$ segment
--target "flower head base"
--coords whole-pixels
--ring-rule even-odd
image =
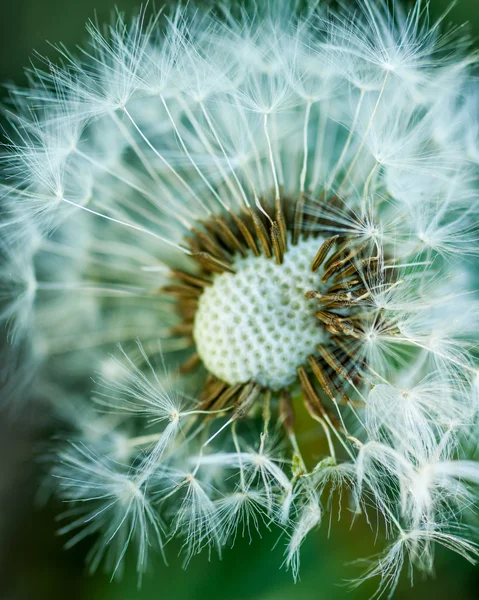
[[[278,264],[264,256],[258,257],[251,255],[235,260],[233,264],[234,273],[225,273],[214,278],[214,282],[199,298],[193,333],[198,352],[207,369],[220,379],[230,384],[244,383],[253,380],[268,388],[275,390],[288,385],[296,378],[296,368],[305,362],[308,355],[315,352],[317,344],[324,340],[325,334],[315,323],[314,302],[305,297],[306,291],[313,287],[315,278],[311,266],[318,244],[317,238],[303,241],[285,252],[282,262]]]
[[[206,231],[198,232],[189,242],[193,250],[191,257],[200,265],[200,275],[177,270],[175,274],[182,283],[163,288],[178,299],[180,313],[184,312],[183,323],[174,330],[179,333],[192,333],[198,357],[214,377],[230,385],[248,384],[251,380],[275,392],[289,385],[297,379],[297,369],[322,352],[338,372],[345,373],[339,362],[334,360],[323,347],[344,353],[336,338],[342,337],[347,346],[347,336],[358,336],[362,320],[357,318],[358,312],[367,313],[363,300],[369,296],[359,272],[371,275],[380,256],[365,258],[358,243],[347,236],[334,235],[326,238],[327,224],[303,214],[304,206],[301,198],[296,204],[278,199],[270,209],[264,201],[261,212],[253,209],[248,214],[234,217],[231,223],[218,219],[205,225]],[[319,235],[313,231],[321,226],[323,234]],[[328,207],[335,201],[329,198]],[[358,322],[354,326],[351,317]]]
[[[104,555],[118,574],[129,542],[138,541],[138,573],[144,572],[150,542],[163,550],[166,538],[182,536],[186,562],[203,549],[218,550],[261,527],[274,525],[287,531],[285,563],[297,576],[301,543],[320,524],[335,495],[349,494],[356,513],[376,510],[397,540],[368,573],[394,588],[401,565],[409,560],[419,569],[431,571],[434,542],[473,560],[476,554],[464,523],[476,501],[479,469],[474,458],[479,410],[476,355],[479,313],[470,258],[478,253],[477,115],[472,109],[478,91],[466,40],[429,23],[420,1],[410,12],[357,0],[358,11],[312,8],[301,14],[296,2],[285,1],[206,13],[181,8],[146,19],[143,11],[128,25],[122,18],[104,33],[90,25],[91,47],[77,58],[60,47],[64,65],[31,74],[32,90],[12,90],[12,141],[2,159],[6,174],[1,184],[2,220],[0,318],[7,323],[10,342],[8,376],[20,361],[23,367],[8,381],[8,394],[29,374],[37,393],[51,400],[75,438],[54,469],[62,498],[75,504],[65,534],[82,527],[71,543],[91,533],[101,535],[92,559],[95,568]],[[78,396],[89,397],[91,376],[98,413]]]

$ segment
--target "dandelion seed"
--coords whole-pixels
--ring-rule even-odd
[[[309,501],[300,511],[300,515],[297,522],[294,527],[287,549],[286,556],[286,565],[291,568],[295,579],[298,577],[300,564],[299,551],[301,544],[312,529],[319,526],[322,516],[322,512],[318,498],[313,495]]]
[[[71,448],[60,455],[60,461],[53,473],[60,483],[60,494],[63,500],[72,504],[72,508],[65,513],[62,518],[75,517],[73,521],[61,529],[61,533],[68,534],[80,529],[67,543],[67,547],[71,547],[86,537],[100,531],[102,535],[90,553],[91,571],[96,570],[104,555],[107,554],[107,564],[112,570],[112,576],[121,574],[124,558],[129,545],[134,543],[138,550],[137,569],[140,575],[146,570],[149,546],[162,547],[162,526],[159,516],[149,501],[146,487],[137,484],[137,476],[121,464],[95,454],[83,444],[72,444]]]

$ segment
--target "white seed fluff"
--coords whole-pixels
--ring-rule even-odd
[[[316,301],[305,298],[305,292],[319,288],[321,276],[311,271],[311,264],[323,240],[316,237],[300,241],[296,246],[290,246],[285,254],[283,263],[279,265],[264,256],[257,257],[252,254],[244,258],[237,258],[233,266],[235,274],[225,273],[215,276],[213,285],[207,288],[200,298],[194,326],[194,336],[198,352],[206,368],[212,373],[229,384],[244,383],[252,380],[275,391],[295,380],[297,367],[305,363],[308,355],[315,353],[317,345],[325,340],[326,333],[314,316]]]

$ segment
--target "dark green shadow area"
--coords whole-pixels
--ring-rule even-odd
[[[182,570],[180,558],[175,557],[178,546],[169,547],[170,563],[168,567],[158,561],[153,561],[151,571],[144,579],[141,589],[137,589],[137,579],[133,569],[128,569],[122,581],[110,583],[106,578],[97,575],[87,585],[85,597],[89,600],[147,600],[151,599],[194,600],[339,600],[366,600],[374,594],[378,581],[371,580],[353,590],[347,581],[361,575],[365,564],[352,564],[359,556],[366,557],[373,547],[374,537],[369,529],[359,522],[350,530],[347,515],[343,520],[332,524],[331,538],[326,538],[327,522],[322,530],[309,536],[302,548],[301,561],[301,580],[294,584],[291,573],[280,568],[283,559],[284,539],[274,547],[278,539],[277,532],[266,533],[261,540],[255,539],[251,545],[244,539],[238,539],[233,550],[226,550],[221,561],[214,555],[209,562],[206,554],[194,558],[186,570]],[[477,598],[479,578],[476,570],[455,557],[439,551],[436,564],[440,579],[416,580],[414,588],[410,588],[407,578],[403,577],[395,598],[407,600],[449,600],[453,598],[464,600]]]

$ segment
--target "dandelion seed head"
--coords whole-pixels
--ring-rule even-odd
[[[479,482],[476,453],[479,409],[477,365],[478,307],[473,260],[478,252],[479,199],[475,169],[478,153],[476,60],[461,32],[429,19],[427,2],[403,11],[397,2],[359,0],[339,8],[283,0],[221,5],[218,10],[179,6],[128,20],[118,14],[107,28],[88,24],[89,42],[74,53],[59,45],[59,61],[46,59],[28,72],[29,89],[10,88],[9,140],[1,157],[0,322],[7,327],[9,348],[1,353],[0,383],[9,397],[31,385],[36,395],[52,405],[70,433],[71,445],[61,442],[54,473],[59,495],[68,505],[63,533],[73,535],[70,546],[91,534],[98,537],[89,558],[93,570],[104,560],[112,573],[119,574],[130,546],[136,546],[139,577],[144,573],[150,544],[163,551],[163,538],[182,537],[185,565],[201,550],[220,553],[238,537],[275,525],[286,534],[285,565],[298,577],[301,545],[338,501],[348,496],[354,518],[382,524],[383,538],[396,540],[362,578],[379,577],[380,592],[396,587],[403,564],[431,573],[435,544],[441,544],[471,560],[476,553],[466,522],[476,502]]]

